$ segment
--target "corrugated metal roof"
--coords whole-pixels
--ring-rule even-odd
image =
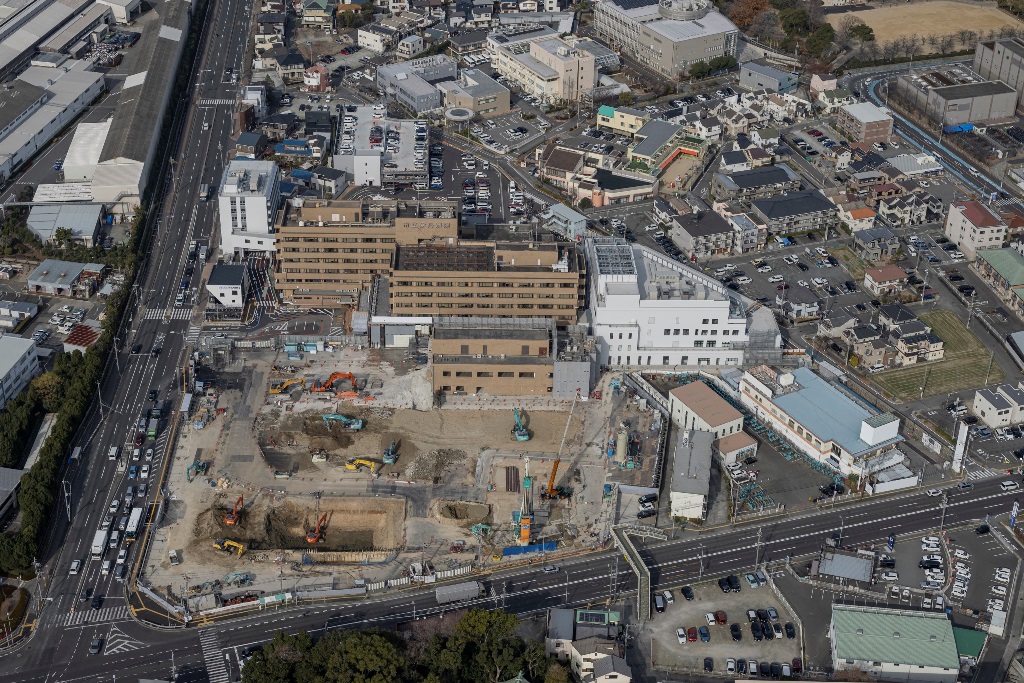
[[[68,177],[69,172],[73,174],[80,171],[85,179],[90,179],[98,161],[112,122],[112,118],[98,123],[91,123],[85,122],[78,124],[64,162],[65,177]]]
[[[955,670],[959,668],[959,660],[951,622],[944,613],[907,611],[843,605],[834,605],[832,618],[835,655],[839,660],[876,661],[893,664],[941,668]]]

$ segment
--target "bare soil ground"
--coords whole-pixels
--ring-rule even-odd
[[[211,506],[197,515],[192,529],[192,542],[187,552],[202,561],[225,554],[214,547],[214,541],[225,537],[246,546],[246,552],[313,548],[305,539],[307,531],[316,524],[316,503],[312,497],[283,499],[263,495],[244,509],[238,524],[228,526],[223,519],[234,504],[234,498],[222,493]],[[392,499],[351,497],[338,498],[323,496],[319,504],[320,515],[327,514],[326,530],[323,541],[314,547],[321,551],[371,550],[394,549],[402,544],[402,527],[405,516],[405,501]]]
[[[828,21],[835,27],[850,14],[862,20],[873,29],[876,40],[880,43],[915,34],[921,36],[934,35],[941,36],[955,34],[962,30],[971,30],[982,33],[1005,26],[1021,28],[1024,24],[994,6],[988,7],[960,3],[949,0],[937,0],[933,2],[903,4],[854,12],[827,15]]]
[[[425,483],[472,484],[476,454],[487,448],[553,453],[558,451],[568,414],[557,411],[527,412],[525,422],[532,436],[530,442],[520,443],[512,438],[513,417],[508,411],[486,410],[418,411],[360,407],[344,405],[339,407],[339,413],[364,420],[364,429],[349,432],[334,422],[329,430],[324,424],[319,412],[285,412],[274,406],[266,408],[258,420],[261,444],[274,468],[311,472],[318,470],[327,477],[345,476],[354,473],[344,467],[346,461],[359,457],[381,463],[383,453],[394,440],[399,451],[397,464],[380,466],[381,475]],[[310,450],[326,450],[327,462],[312,462]],[[579,420],[575,420],[569,435],[570,441],[579,429]]]

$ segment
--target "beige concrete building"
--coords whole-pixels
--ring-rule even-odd
[[[451,240],[440,240],[432,243],[400,243],[395,254],[389,289],[391,314],[395,316],[418,316],[435,315],[552,318],[560,324],[576,324],[578,311],[584,306],[585,279],[585,262],[573,244],[480,241],[457,243]]]
[[[892,135],[893,125],[893,120],[890,114],[884,110],[868,102],[861,102],[840,106],[837,117],[837,129],[841,132],[845,133],[855,140],[869,145],[878,142],[888,142]]]
[[[682,429],[710,432],[716,440],[741,432],[743,425],[743,415],[703,381],[696,381],[673,389],[669,394],[670,410],[673,424]]]
[[[598,110],[596,118],[596,128],[602,131],[631,136],[643,127],[646,122],[651,118],[647,112],[629,107],[612,107],[608,105],[602,105]]]
[[[597,83],[595,56],[586,51],[570,45],[560,38],[550,29],[526,32],[495,34],[488,39],[495,71],[528,94],[533,95],[550,104],[578,101],[582,97],[592,93]]]
[[[511,112],[510,90],[482,71],[474,69],[463,69],[456,80],[439,82],[436,87],[441,91],[445,107],[459,107],[467,109],[482,117],[498,116]]]
[[[464,395],[519,396],[536,396],[566,399],[588,395],[597,374],[596,356],[593,343],[582,326],[560,331],[551,318],[475,318],[443,317],[435,319],[431,343],[433,388],[435,393]]]
[[[406,201],[365,199],[361,200],[308,201],[298,207],[290,205],[278,213],[275,225],[277,258],[276,289],[283,301],[302,307],[331,307],[348,306],[358,301],[359,291],[369,288],[374,276],[388,276],[397,244],[411,246],[440,239],[456,242],[458,226],[458,201]]]

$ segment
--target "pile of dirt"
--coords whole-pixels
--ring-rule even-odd
[[[446,471],[466,462],[468,455],[464,450],[440,448],[432,450],[420,455],[408,469],[407,475],[412,479],[428,480],[435,484],[440,482]]]
[[[437,502],[437,513],[441,518],[474,523],[486,521],[490,514],[490,508],[487,504],[469,502],[441,500]]]

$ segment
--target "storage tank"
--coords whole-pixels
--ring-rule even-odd
[[[629,437],[627,432],[623,430],[617,433],[615,457],[616,462],[620,464],[624,462],[628,453],[628,449]]]

